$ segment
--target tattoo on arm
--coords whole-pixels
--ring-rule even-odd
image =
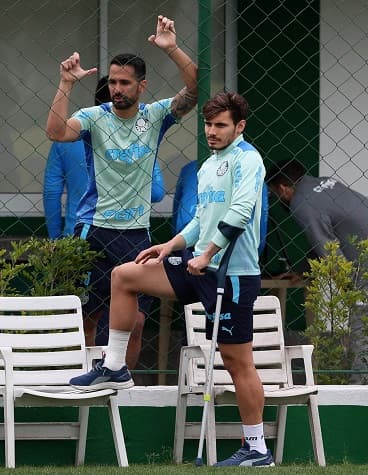
[[[197,102],[197,95],[190,92],[188,90],[185,86],[174,98],[172,102],[171,109],[172,113],[178,118],[180,118],[192,110],[195,106]]]

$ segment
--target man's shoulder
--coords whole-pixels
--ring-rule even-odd
[[[255,146],[243,139],[241,139],[236,143],[234,148],[233,149],[233,154],[238,155],[243,155],[252,156],[262,161],[263,162],[262,156]]]
[[[93,118],[100,117],[107,114],[112,115],[111,103],[105,103],[100,105],[83,108],[82,108],[75,112],[72,116],[74,118]]]
[[[310,175],[304,175],[298,183],[296,189],[296,191],[302,194],[306,193],[311,194],[314,196],[320,196],[324,192],[329,191],[328,196],[333,192],[335,188],[348,188],[333,177],[326,177],[324,176],[318,177]]]
[[[310,208],[315,209],[317,205],[320,210],[326,205],[326,201],[321,197],[321,192],[325,190],[321,185],[321,180],[323,180],[323,177],[317,177],[309,175],[304,175],[300,181],[297,184],[293,198],[291,202],[291,207],[295,212],[298,210],[302,210],[306,208]]]
[[[139,103],[139,112],[144,114],[145,112],[148,113],[153,113],[157,111],[161,112],[164,111],[171,111],[171,106],[173,98],[166,98],[164,99],[157,100],[149,103]]]
[[[166,99],[162,99],[158,101],[149,103],[150,104],[140,103],[139,106],[137,123],[139,122],[138,126],[144,128],[142,129],[150,128],[150,124],[154,124],[152,130],[156,130],[158,132],[162,135],[173,125],[178,123],[178,119],[176,117],[172,112],[171,107],[173,98]]]
[[[257,149],[251,144],[245,140],[243,139],[242,139],[237,143],[237,147],[241,150],[245,152],[252,151],[254,151],[258,153]]]

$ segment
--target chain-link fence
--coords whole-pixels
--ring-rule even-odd
[[[326,176],[344,183],[350,189],[367,195],[366,158],[368,94],[368,5],[365,0],[241,1],[204,0],[200,1],[139,0],[129,2],[122,0],[65,0],[58,2],[43,0],[1,0],[0,25],[1,36],[0,85],[0,154],[1,158],[0,223],[2,247],[7,247],[10,240],[27,239],[31,236],[47,237],[43,198],[45,167],[51,144],[44,133],[47,116],[59,82],[59,63],[75,51],[79,51],[82,66],[86,68],[98,67],[98,73],[85,78],[76,85],[71,95],[69,113],[93,105],[97,80],[108,73],[109,60],[115,55],[127,51],[146,59],[148,87],[142,98],[147,103],[174,95],[182,88],[182,80],[175,66],[160,49],[149,44],[146,38],[155,31],[157,15],[162,13],[175,20],[178,44],[199,64],[200,80],[199,107],[184,117],[180,125],[169,129],[160,145],[158,160],[164,181],[165,197],[152,205],[151,230],[153,242],[164,241],[174,234],[172,216],[174,196],[182,167],[193,161],[201,162],[207,155],[199,109],[209,95],[223,89],[236,89],[247,97],[251,110],[245,136],[262,154],[268,172],[282,160],[296,159],[311,176]],[[304,287],[269,279],[289,269],[300,272],[313,246],[309,232],[271,194],[267,242],[261,258],[264,292],[277,291],[284,302],[285,324],[292,342],[305,327]],[[148,376],[141,376],[145,382],[157,381],[157,372],[160,382],[175,382],[179,350],[185,338],[182,310],[177,302],[155,301],[145,324],[142,349],[137,369]],[[106,314],[99,330],[98,343],[106,342]]]

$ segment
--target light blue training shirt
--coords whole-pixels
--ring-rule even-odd
[[[200,255],[207,247],[210,241],[222,249],[211,260],[210,267],[217,268],[229,241],[218,229],[218,224],[221,220],[230,225],[245,229],[237,240],[228,266],[227,275],[256,275],[260,274],[258,259],[258,249],[260,241],[260,221],[262,202],[262,192],[265,173],[262,157],[254,147],[239,136],[224,150],[216,151],[203,163],[198,174],[198,203],[195,217],[188,224],[181,233],[186,242],[187,247],[195,246],[195,255]]]

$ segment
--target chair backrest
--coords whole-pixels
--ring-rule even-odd
[[[286,364],[282,321],[280,303],[278,298],[273,296],[259,296],[255,302],[253,324],[254,328],[253,347],[253,355],[256,368],[263,384],[267,389],[278,388],[287,385],[289,380],[289,369]],[[205,352],[209,353],[211,342],[205,338],[205,311],[202,303],[196,303],[185,306],[185,315],[188,346],[200,345]],[[205,384],[206,376],[202,357],[192,360],[188,375],[188,385]],[[216,351],[213,377],[214,385],[231,385],[232,381],[229,374],[224,368],[220,353]]]
[[[15,385],[63,385],[68,384],[70,378],[79,375],[87,370],[86,355],[81,304],[80,298],[73,296],[27,297],[0,297],[0,347],[11,347],[14,364],[14,371],[13,376]],[[4,384],[4,371],[0,369],[0,384]]]

